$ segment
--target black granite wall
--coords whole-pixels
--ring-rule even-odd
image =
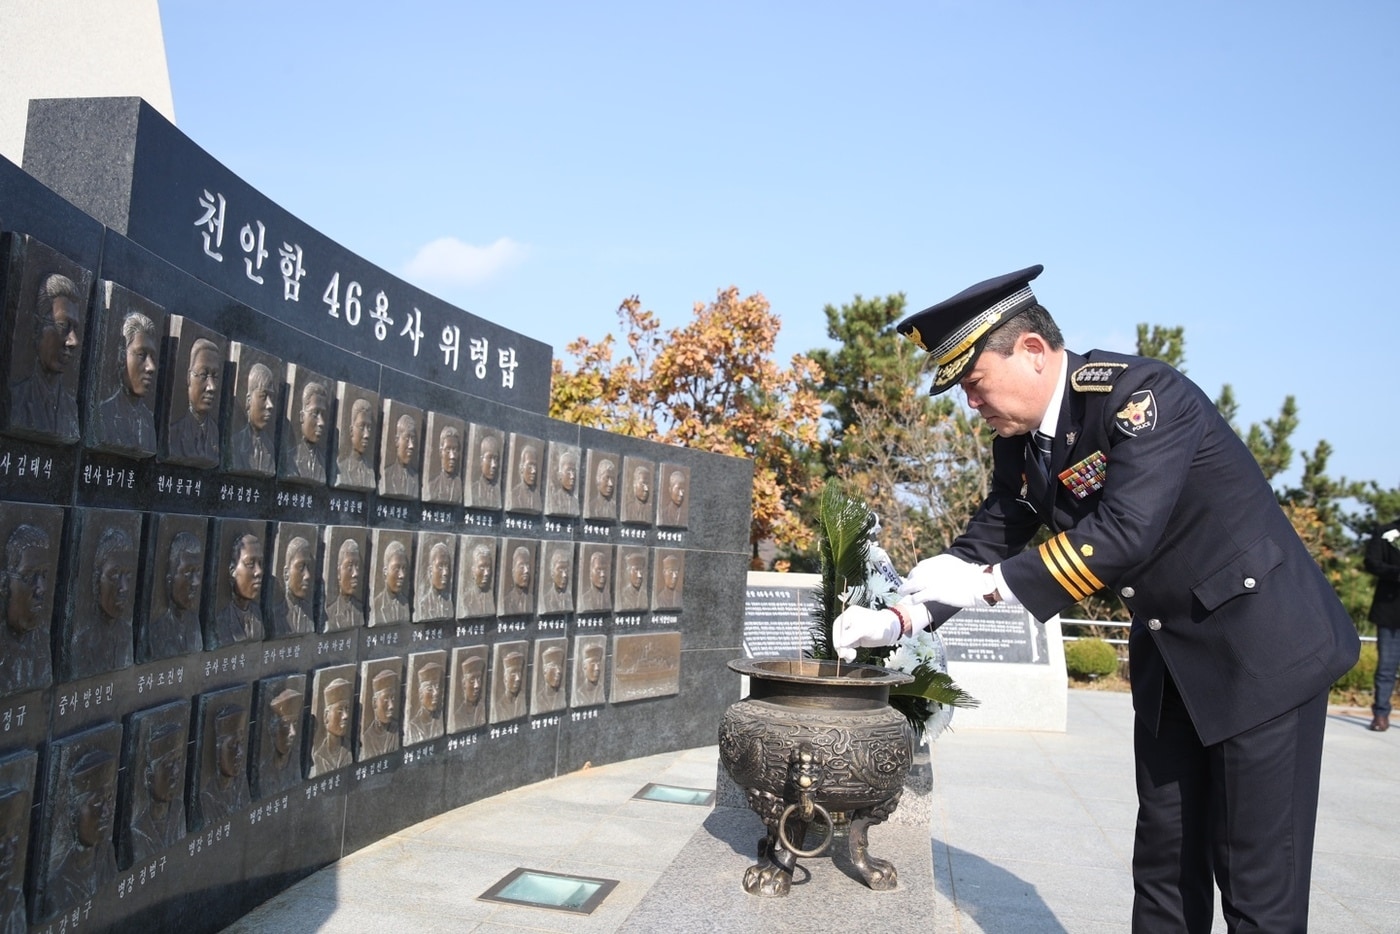
[[[127,929],[215,930],[297,879],[384,835],[453,807],[583,766],[714,742],[716,722],[738,685],[724,663],[741,653],[750,463],[579,428],[547,418],[550,346],[446,304],[340,247],[244,183],[138,99],[34,101],[22,170],[0,159],[0,559],[4,559],[0,667],[0,932]],[[488,436],[500,443],[495,481],[480,472],[493,453]],[[361,434],[369,474],[352,458]]]

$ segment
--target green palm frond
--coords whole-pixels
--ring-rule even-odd
[[[958,686],[947,673],[920,668],[913,683],[897,687],[891,688],[891,696],[903,695],[923,698],[944,707],[965,708],[975,708],[981,703]]]
[[[854,589],[849,603],[863,606],[869,547],[868,532],[875,520],[865,503],[847,494],[838,480],[827,481],[821,495],[818,536],[822,576],[817,589],[810,630],[813,658],[835,659],[831,638],[832,623],[845,607],[841,596]]]

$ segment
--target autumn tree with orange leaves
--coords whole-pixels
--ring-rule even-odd
[[[814,387],[820,375],[810,359],[796,354],[785,369],[772,360],[780,320],[761,293],[743,297],[731,286],[709,304],[695,303],[691,323],[664,332],[656,313],[643,309],[637,295],[624,300],[618,310],[625,348],[611,333],[596,342],[582,336],[565,347],[573,368],[553,360],[550,415],[558,419],[634,437],[750,459],[754,462],[751,544],[756,557],[759,542],[771,539],[780,545],[805,548],[813,534],[798,517],[796,504],[821,486],[811,465],[811,452],[817,445],[821,404]]]

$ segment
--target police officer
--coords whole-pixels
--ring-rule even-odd
[[[1282,511],[1250,452],[1204,393],[1180,373],[1160,361],[1099,351],[1082,356],[1066,351],[1059,329],[1029,288],[1042,269],[1039,265],[982,282],[901,322],[897,328],[931,355],[934,366],[933,395],[960,385],[969,403],[994,430],[992,488],[967,528],[945,553],[918,563],[901,589],[911,601],[892,610],[847,609],[834,623],[833,644],[848,657],[856,646],[888,644],[903,633],[941,624],[958,609],[1006,602],[1045,620],[1102,589],[1116,593],[1134,614],[1129,639],[1139,806],[1134,857],[1133,931],[1210,932],[1215,878],[1230,931],[1305,932],[1324,724],[1329,687],[1359,656],[1356,628]],[[1043,544],[1027,548],[1042,525],[1052,533]]]

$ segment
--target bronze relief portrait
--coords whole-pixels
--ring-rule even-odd
[[[355,667],[352,663],[316,669],[312,674],[312,710],[311,761],[307,775],[311,778],[330,773],[351,765],[354,761],[352,740],[355,709]]]
[[[22,934],[29,930],[24,886],[26,875],[30,835],[31,813],[38,755],[27,750],[0,757],[0,930],[10,934]]]
[[[657,526],[670,528],[684,528],[688,526],[690,474],[689,468],[682,465],[662,462],[659,469],[660,487],[658,493]]]
[[[574,654],[573,675],[571,685],[570,706],[577,708],[601,705],[606,701],[604,671],[607,637],[603,635],[576,635],[574,639]]]
[[[3,426],[9,434],[55,443],[72,444],[79,439],[78,391],[92,274],[67,257],[30,236],[16,233],[7,238],[10,249],[7,262],[4,327],[10,336],[8,368],[4,384],[7,392]]]
[[[182,315],[167,315],[167,335],[176,345],[168,378],[171,388],[168,395],[162,460],[191,467],[214,467],[220,464],[219,415],[227,352],[224,337]]]
[[[620,496],[621,506],[621,521],[625,523],[651,525],[656,515],[655,490],[655,463],[647,459],[627,455],[623,460]]]
[[[424,422],[422,410],[398,401],[383,400],[383,423],[384,427],[380,457],[379,492],[381,496],[400,499],[419,500],[421,487],[420,464],[422,457],[422,434]]]
[[[271,599],[271,625],[267,627],[269,638],[283,638],[307,634],[315,631],[315,606],[320,580],[317,552],[320,536],[315,526],[302,523],[279,522],[273,524],[275,545],[271,567],[273,584]]]
[[[519,433],[512,433],[510,441],[509,468],[505,504],[506,510],[519,513],[540,514],[543,509],[544,469],[544,442],[537,438]]]
[[[280,448],[280,477],[286,481],[310,485],[324,485],[327,480],[327,456],[331,409],[331,389],[333,385],[327,378],[295,363],[288,363],[287,368],[288,387]]]
[[[133,713],[128,717],[123,739],[123,768],[120,782],[121,812],[124,817],[117,834],[117,864],[124,870],[158,855],[186,835],[184,795],[188,727],[191,707],[188,700],[180,699]]]
[[[403,745],[417,745],[444,735],[445,666],[447,655],[445,650],[409,654],[408,665],[410,677],[406,694],[407,714],[404,720]]]
[[[639,612],[649,609],[650,603],[649,549],[643,546],[617,546],[617,562],[615,578],[615,609],[619,612]]]
[[[36,852],[37,909],[35,921],[42,923],[64,910],[82,903],[115,877],[114,818],[122,727],[109,722],[51,742],[45,760],[45,785],[41,835]]]
[[[337,388],[336,433],[336,469],[333,487],[366,491],[376,489],[375,457],[378,446],[378,417],[379,399],[377,394],[341,380]]]
[[[400,723],[402,707],[401,692],[403,676],[403,659],[395,657],[362,662],[360,668],[360,719],[358,752],[355,761],[363,762],[395,752],[401,748]]]
[[[373,545],[371,601],[367,625],[371,627],[391,625],[410,621],[412,617],[413,570],[412,551],[412,532],[381,529],[372,529],[371,534]]]
[[[92,387],[86,391],[91,409],[87,422],[89,443],[94,449],[136,458],[152,457],[157,451],[155,405],[160,366],[160,345],[165,326],[165,313],[162,307],[113,282],[102,280],[98,284],[98,299],[101,311],[99,342],[93,364]]]
[[[53,683],[51,628],[55,612],[55,588],[58,582],[59,555],[63,538],[64,509],[57,506],[0,502],[0,543],[4,549],[4,575],[0,579],[0,605],[4,609],[5,625],[0,631],[0,698],[46,687]]]
[[[251,762],[251,790],[254,799],[261,799],[292,787],[301,781],[302,771],[303,727],[307,679],[303,673],[261,678],[256,684],[255,698],[257,713],[252,749],[255,753]]]
[[[70,681],[129,667],[133,664],[133,617],[136,598],[137,564],[143,514],[134,511],[81,508],[76,510],[72,539],[77,560],[69,600],[72,611],[65,616],[67,627],[60,649],[60,680]]]
[[[136,659],[140,663],[189,654],[204,649],[201,616],[209,520],[203,517],[177,514],[158,514],[153,517],[152,547],[146,559],[149,569],[146,588],[148,611],[143,620],[138,617]]]
[[[207,576],[213,576],[212,599],[214,610],[209,616],[210,624],[205,636],[206,647],[210,651],[238,643],[262,641],[266,634],[262,605],[266,572],[265,553],[267,526],[262,520],[216,520],[216,549],[208,565]]]
[[[466,505],[472,508],[498,510],[502,508],[504,479],[505,438],[503,430],[474,422],[468,429],[468,448]]]
[[[579,614],[611,613],[613,606],[613,565],[614,559],[613,546],[585,541],[579,545],[579,558],[576,576],[578,597],[576,607]]]
[[[323,577],[325,588],[322,632],[331,632],[365,626],[365,596],[367,591],[368,531],[362,527],[350,526],[329,526],[325,531],[324,564]]]
[[[486,723],[488,703],[486,693],[487,647],[479,646],[453,647],[451,657],[451,703],[448,711],[447,732],[455,734],[480,727]]]
[[[509,538],[502,541],[497,607],[498,615],[503,617],[530,615],[535,612],[535,587],[538,541],[531,539]]]
[[[621,460],[619,455],[591,448],[586,455],[586,485],[583,491],[584,518],[599,521],[615,522],[619,515],[619,478],[621,471]]]
[[[682,594],[684,575],[685,552],[681,549],[664,548],[653,551],[653,574],[651,606],[653,610],[666,611],[674,611],[682,609]]]
[[[281,359],[236,341],[230,344],[231,411],[228,420],[228,438],[225,444],[226,471],[234,474],[263,477],[276,476],[278,415],[284,380],[284,368]]]
[[[536,640],[534,644],[534,679],[530,709],[531,715],[545,714],[564,708],[567,704],[567,695],[565,691],[565,660],[567,639],[563,637]]]
[[[528,643],[524,641],[512,641],[493,645],[492,650],[489,722],[493,724],[518,719],[525,716],[527,711],[527,700],[525,692],[525,683]]]
[[[415,586],[416,600],[413,619],[416,623],[450,620],[456,617],[456,604],[453,590],[457,575],[455,564],[457,547],[456,536],[451,533],[419,532],[417,536],[417,572]]]
[[[458,535],[457,618],[471,618],[494,617],[496,613],[495,591],[496,583],[497,539],[489,536]]]
[[[200,694],[195,699],[194,769],[187,802],[190,829],[197,830],[211,826],[245,809],[250,802],[248,775],[249,726],[251,685],[242,684]]]
[[[552,516],[577,517],[581,512],[580,494],[581,490],[580,465],[581,452],[579,446],[552,440],[549,444],[549,459],[547,479],[545,486],[545,513]]]
[[[571,613],[574,608],[574,582],[573,578],[574,546],[572,542],[548,541],[543,544],[543,554],[538,591],[538,610],[540,615],[557,615]]]
[[[423,488],[423,501],[457,506],[464,502],[465,482],[466,425],[463,420],[443,413],[428,412],[426,435],[430,446],[425,456],[427,463],[427,479]]]

